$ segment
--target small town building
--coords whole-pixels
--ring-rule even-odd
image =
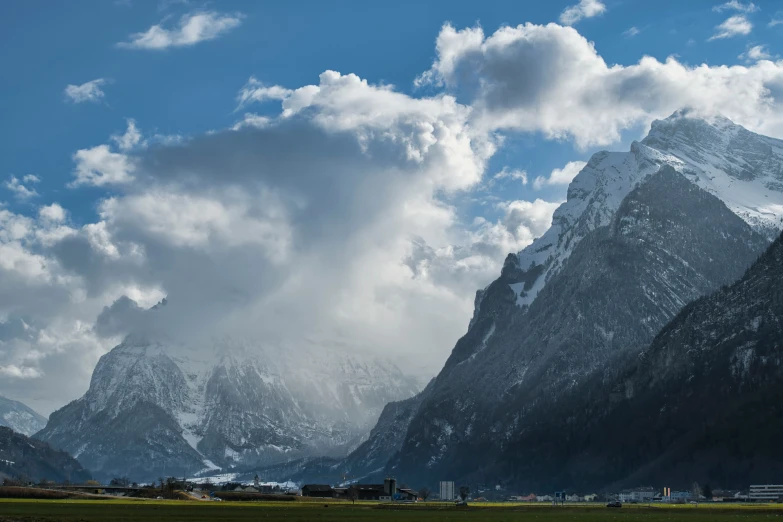
[[[414,490],[407,488],[399,488],[395,496],[395,500],[410,501],[418,501],[418,492]]]
[[[333,488],[329,485],[313,484],[307,484],[302,487],[302,496],[310,497],[327,498],[331,498],[334,496],[334,492]]]

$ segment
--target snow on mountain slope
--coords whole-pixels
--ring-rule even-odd
[[[633,357],[689,302],[736,280],[769,245],[771,232],[781,225],[773,211],[782,194],[777,184],[783,164],[778,141],[749,133],[720,119],[710,122],[679,113],[654,125],[650,138],[632,145],[629,153],[596,153],[568,188],[568,201],[555,213],[552,229],[520,253],[508,255],[499,278],[477,294],[476,309],[467,332],[458,342],[410,424],[400,452],[387,465],[386,472],[429,480],[442,475],[467,479],[496,475],[498,467],[509,458],[507,443],[536,425],[546,425],[547,408],[592,377],[608,369],[619,356]],[[717,183],[719,167],[730,183]],[[692,152],[710,150],[709,158]],[[745,189],[735,191],[732,186],[742,183]]]
[[[245,341],[223,339],[206,350],[195,351],[184,345],[130,338],[100,359],[86,395],[54,413],[46,427],[36,436],[72,453],[97,474],[121,473],[144,479],[173,468],[188,474],[221,468],[272,463],[309,455],[342,456],[363,442],[387,402],[408,398],[419,390],[417,384],[390,362],[332,350],[300,348],[294,351],[261,346]]]
[[[43,428],[47,419],[20,402],[0,397],[0,426],[6,426],[21,434],[29,436]]]
[[[535,275],[534,279],[512,288],[516,292],[518,306],[529,306],[550,278],[558,273],[578,242],[591,231],[607,224],[627,194],[640,182],[664,165],[673,167],[690,181],[723,201],[727,207],[771,241],[783,227],[783,141],[755,134],[725,118],[717,117],[709,121],[691,116],[683,109],[666,119],[653,122],[650,133],[641,143],[634,141],[629,152],[600,152],[594,155],[568,187],[567,201],[555,211],[550,229],[517,255],[516,265],[522,270]]]

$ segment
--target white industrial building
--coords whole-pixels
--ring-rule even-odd
[[[442,481],[438,484],[440,484],[440,492],[439,492],[441,500],[455,500],[455,486],[453,481]]]
[[[783,498],[783,485],[751,485],[749,491],[748,499],[752,501],[760,501],[765,502],[776,501],[781,498]]]
[[[656,491],[652,488],[638,488],[633,490],[625,490],[619,494],[619,500],[623,503],[650,502],[656,496]]]

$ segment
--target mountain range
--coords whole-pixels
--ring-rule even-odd
[[[35,436],[72,454],[99,477],[122,476],[145,480],[159,476],[200,474],[246,466],[270,464],[312,455],[342,456],[361,444],[387,403],[412,396],[420,390],[417,383],[388,361],[332,350],[272,351],[248,342],[226,339],[215,344],[211,350],[198,352],[178,343],[165,343],[132,336],[101,358],[93,373],[89,390],[84,396],[53,413],[46,427]]]
[[[698,479],[730,488],[752,480],[773,480],[783,461],[774,442],[779,430],[780,368],[780,230],[783,226],[783,141],[755,134],[721,117],[705,119],[684,110],[652,124],[648,136],[625,152],[596,152],[573,180],[549,230],[521,252],[509,254],[497,279],[476,294],[474,315],[438,375],[422,390],[392,364],[352,355],[324,351],[274,352],[252,343],[225,340],[205,354],[174,343],[131,336],[99,361],[86,396],[55,412],[38,437],[70,452],[98,474],[140,477],[221,470],[259,470],[264,479],[336,482],[395,475],[409,483],[432,486],[438,480],[507,485],[531,490],[594,489],[661,481],[684,486]]]

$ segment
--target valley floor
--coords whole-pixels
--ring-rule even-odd
[[[434,503],[398,506],[393,509],[373,503],[319,502],[266,502],[260,503],[236,502],[138,501],[117,500],[101,501],[59,500],[55,501],[3,499],[0,503],[0,522],[101,522],[108,521],[127,522],[165,520],[174,522],[283,520],[292,522],[303,521],[359,521],[370,520],[374,522],[395,521],[473,521],[506,522],[534,519],[541,522],[578,521],[584,522],[625,521],[666,522],[689,521],[695,522],[751,520],[767,520],[771,517],[783,517],[783,505],[740,505],[658,506],[625,506],[619,509],[605,508],[602,504],[558,507],[547,505],[526,505],[501,503],[477,503],[466,508]]]

